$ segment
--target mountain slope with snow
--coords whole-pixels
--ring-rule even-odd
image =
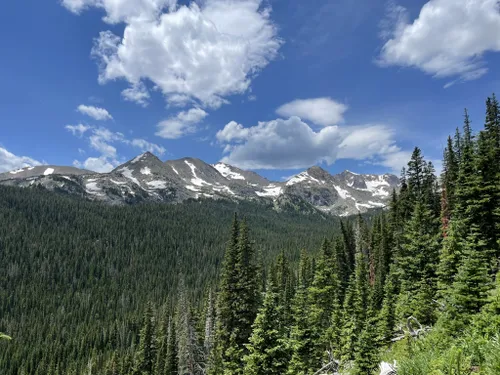
[[[132,204],[147,202],[179,203],[188,199],[199,199],[208,198],[217,199],[250,200],[273,205],[277,210],[292,209],[307,212],[316,210],[338,216],[345,216],[385,207],[393,190],[398,186],[398,178],[392,174],[378,175],[362,175],[347,171],[333,176],[317,165],[282,182],[270,181],[254,172],[246,171],[224,163],[208,164],[197,158],[185,158],[163,162],[154,155],[147,152],[119,166],[109,173],[97,173],[72,167],[46,166],[29,167],[18,170],[0,174],[0,184],[24,187],[42,186],[49,190],[82,196],[87,199],[113,204]]]

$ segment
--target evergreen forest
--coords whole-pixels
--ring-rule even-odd
[[[173,205],[108,206],[36,189],[0,188],[0,333],[0,375],[317,375],[322,374],[365,375],[380,374],[380,363],[390,364],[398,375],[500,375],[500,106],[494,94],[486,100],[484,125],[474,130],[466,109],[461,126],[447,140],[440,174],[417,146],[400,178],[400,189],[392,194],[388,209],[374,214],[342,219],[316,214],[281,212],[251,203],[205,200]]]

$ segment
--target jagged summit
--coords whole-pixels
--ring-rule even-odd
[[[146,152],[117,167],[109,173],[98,173],[71,167],[47,166],[29,167],[18,170],[0,174],[0,184],[25,187],[34,186],[42,186],[50,190],[61,191],[82,196],[90,200],[102,201],[111,204],[133,204],[142,202],[175,203],[192,198],[196,199],[209,198],[216,199],[249,200],[273,205],[277,209],[293,209],[305,212],[321,211],[335,215],[346,216],[385,206],[393,189],[398,187],[399,179],[393,175],[365,175],[347,171],[334,175],[319,166],[314,166],[282,182],[270,181],[252,171],[247,171],[223,162],[209,164],[198,158],[186,157],[180,159],[163,161],[150,152]]]

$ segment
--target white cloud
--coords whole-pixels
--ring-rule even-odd
[[[187,111],[181,111],[175,116],[161,122],[157,126],[158,130],[155,135],[168,139],[176,139],[188,134],[196,132],[196,125],[204,119],[208,115],[202,108],[192,108]]]
[[[127,101],[134,102],[144,107],[146,107],[149,103],[150,95],[145,85],[141,82],[130,85],[132,86],[122,91],[122,97]]]
[[[78,14],[84,10],[91,7],[103,8],[106,12],[106,16],[104,17],[104,21],[110,23],[129,22],[135,19],[141,19],[152,20],[161,10],[167,6],[173,8],[176,4],[177,0],[62,0],[62,5],[72,12]]]
[[[344,113],[349,108],[344,104],[340,103],[328,97],[320,98],[297,100],[284,104],[276,110],[276,113],[285,117],[297,116],[305,120],[309,120],[318,125],[325,126],[329,126],[338,124],[342,122]]]
[[[102,156],[100,157],[88,157],[85,161],[81,162],[77,160],[74,160],[73,164],[75,167],[89,170],[101,173],[105,173],[109,172],[115,168],[121,163],[114,159],[110,159]]]
[[[384,66],[392,65],[417,68],[437,78],[450,77],[456,77],[460,81],[477,79],[488,71],[483,56],[487,51],[500,52],[500,8],[498,0],[431,0],[423,6],[417,19],[412,22],[408,22],[408,14],[404,8],[393,3],[389,10],[389,20],[392,20],[392,27],[387,28],[391,21],[385,23],[382,35],[386,40],[379,58],[379,63]],[[456,81],[446,84],[447,88]]]
[[[93,170],[99,172],[108,172],[123,162],[123,158],[119,156],[118,151],[116,146],[119,145],[132,147],[142,152],[149,151],[158,155],[163,155],[166,151],[164,147],[140,138],[127,139],[123,133],[111,131],[104,127],[89,127],[86,131],[90,131],[90,134],[87,138],[90,148],[98,153],[99,157],[89,157],[83,162],[75,160],[73,164],[78,167]],[[77,136],[77,133],[70,125],[65,128]],[[84,150],[79,149],[79,154],[85,154]]]
[[[350,127],[326,126],[316,131],[298,117],[293,116],[288,119],[278,119],[267,122],[259,122],[256,126],[246,127],[233,121],[229,123],[215,135],[224,148],[225,155],[221,161],[247,169],[295,169],[306,168],[323,162],[329,165],[340,159],[368,160],[372,163],[386,166],[396,171],[403,165],[407,163],[408,159],[402,159],[404,152],[396,144],[392,130],[385,125],[369,125]],[[400,164],[396,161],[401,157]]]
[[[166,149],[162,146],[149,142],[143,139],[134,139],[131,141],[131,145],[139,149],[144,152],[144,151],[148,151],[155,154],[159,155],[163,155],[166,151]]]
[[[72,134],[77,136],[82,137],[84,133],[93,128],[90,126],[85,125],[81,124],[77,124],[79,125],[68,125],[64,127],[71,132],[72,132]]]
[[[150,94],[144,83],[149,81],[164,94],[169,103],[189,103],[188,99],[195,100],[205,107],[216,108],[227,102],[225,98],[231,95],[244,93],[249,89],[252,78],[272,60],[276,57],[282,42],[277,36],[277,28],[270,18],[270,8],[263,5],[265,0],[205,0],[198,3],[193,1],[190,5],[174,6],[176,1],[156,0],[63,0],[63,5],[73,12],[78,13],[90,7],[102,8],[106,13],[106,22],[126,22],[123,37],[118,36],[109,31],[103,31],[96,40],[92,52],[100,67],[99,82],[103,83],[122,78],[132,86],[121,93],[124,98],[145,105]]]
[[[88,116],[93,118],[93,119],[101,121],[104,120],[109,120],[113,119],[113,118],[106,109],[98,107],[92,106],[87,106],[82,104],[78,106],[77,111]]]
[[[10,152],[6,149],[0,146],[0,173],[6,172],[30,166],[35,166],[43,164],[36,160],[26,156],[18,156]]]

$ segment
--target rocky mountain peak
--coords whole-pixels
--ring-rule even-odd
[[[397,188],[399,181],[397,177],[389,174],[383,175],[363,175],[348,171],[332,176],[329,172],[318,166],[312,167],[294,176],[285,182],[272,182],[252,171],[247,171],[222,162],[211,165],[199,159],[189,157],[163,162],[150,152],[146,152],[119,166],[109,173],[97,173],[70,167],[46,166],[30,167],[15,171],[0,174],[0,184],[25,187],[42,186],[50,190],[61,191],[82,196],[90,200],[102,201],[111,204],[133,204],[143,202],[176,203],[192,198],[197,199],[209,198],[214,199],[249,200],[273,205],[277,209],[293,209],[303,212],[321,211],[335,215],[345,216],[367,211],[371,209],[385,207],[393,188]]]

